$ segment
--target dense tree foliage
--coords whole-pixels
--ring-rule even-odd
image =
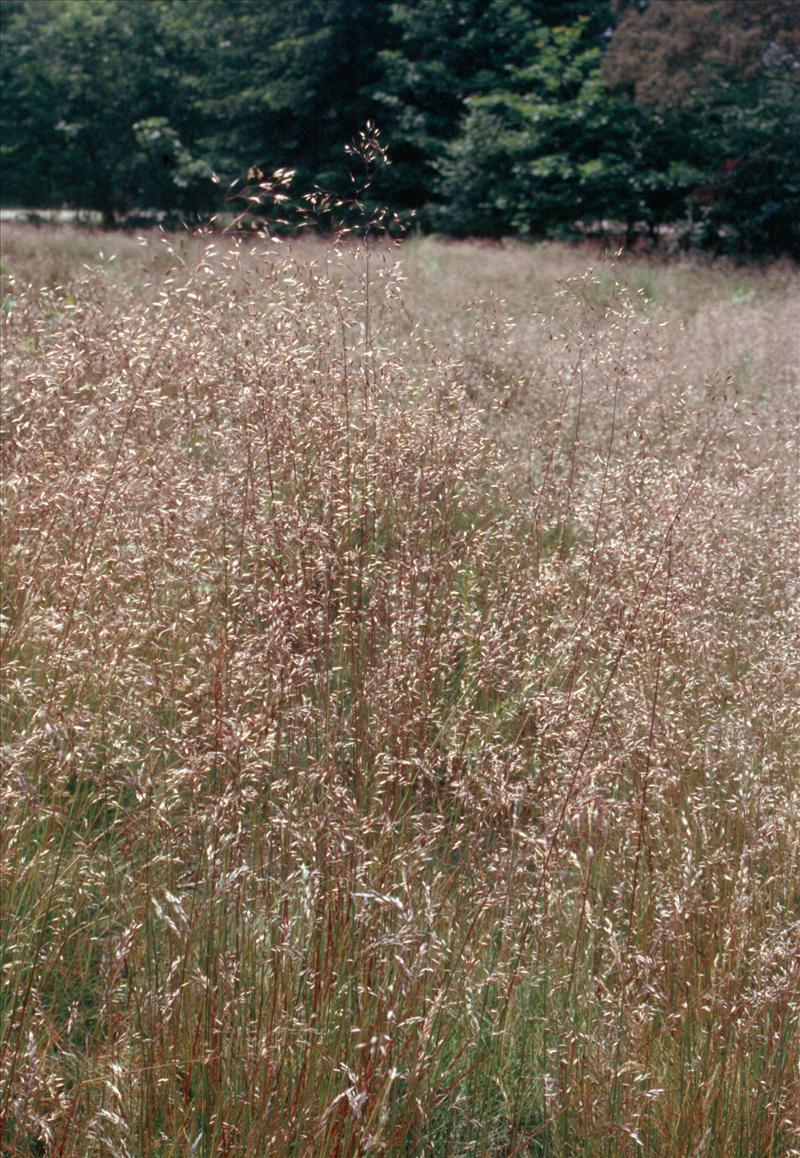
[[[605,54],[603,71],[607,86],[613,93],[628,92],[648,114],[648,123],[676,124],[680,130],[675,143],[683,146],[683,161],[675,163],[674,172],[683,171],[686,183],[683,199],[687,217],[696,221],[696,240],[735,251],[752,253],[786,251],[800,257],[800,226],[796,209],[800,199],[800,7],[795,0],[760,0],[756,5],[739,0],[652,0],[644,7],[627,9]]]
[[[251,167],[297,169],[297,188],[342,189],[347,177],[342,148],[368,119],[379,125],[393,161],[374,188],[375,195],[398,211],[417,210],[422,226],[457,235],[566,235],[606,221],[624,229],[627,237],[670,238],[740,253],[800,252],[796,214],[800,133],[800,24],[796,0],[484,0],[289,0],[279,5],[245,0],[2,0],[2,150],[4,203],[34,207],[66,204],[98,210],[108,224],[145,209],[194,218],[220,206],[213,170],[224,185]]]

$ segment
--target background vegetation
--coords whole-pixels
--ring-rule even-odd
[[[800,1148],[798,1037],[800,858],[800,513],[798,509],[797,283],[793,269],[628,262],[587,268],[587,249],[416,240],[402,245],[259,241],[252,251],[223,238],[158,239],[8,226],[4,229],[2,699],[0,1130],[7,1153],[69,1158],[288,1155],[325,1158],[365,1155],[787,1158]]]
[[[800,141],[800,24],[795,0],[306,0],[147,0],[2,0],[2,12],[4,204],[32,207],[69,205],[97,210],[108,225],[145,210],[191,220],[221,207],[221,192],[209,180],[214,170],[225,185],[251,167],[296,169],[298,188],[347,189],[340,160],[342,145],[370,120],[379,126],[393,162],[372,189],[377,201],[401,212],[416,210],[421,228],[451,235],[568,236],[606,220],[627,239],[752,255],[800,253],[798,145]]]

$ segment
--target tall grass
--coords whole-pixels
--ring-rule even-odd
[[[557,247],[485,249],[424,241],[397,250],[357,245],[110,242],[100,261],[63,231],[42,256],[20,228],[7,230],[3,441],[3,1004],[0,1109],[7,1152],[67,1156],[301,1155],[774,1156],[800,1153],[797,1023],[800,838],[798,402],[792,324],[797,298],[792,272],[630,264],[585,270],[585,257]]]

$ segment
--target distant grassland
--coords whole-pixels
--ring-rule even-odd
[[[12,225],[3,227],[2,968],[0,1103],[6,1152],[25,1156],[491,1155],[757,1158],[800,1154],[798,999],[800,984],[800,574],[798,292],[796,269],[616,261],[588,250],[415,241],[403,247],[144,238]]]

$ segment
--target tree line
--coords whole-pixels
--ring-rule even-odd
[[[67,205],[98,211],[108,226],[157,210],[177,220],[199,220],[221,209],[227,183],[250,170],[293,169],[295,190],[326,189],[346,196],[349,179],[342,148],[369,121],[378,125],[391,162],[375,176],[368,197],[404,215],[413,212],[420,228],[455,236],[569,236],[614,226],[631,242],[683,244],[746,256],[800,253],[800,9],[796,0],[386,0],[2,0],[2,202],[31,208]]]

